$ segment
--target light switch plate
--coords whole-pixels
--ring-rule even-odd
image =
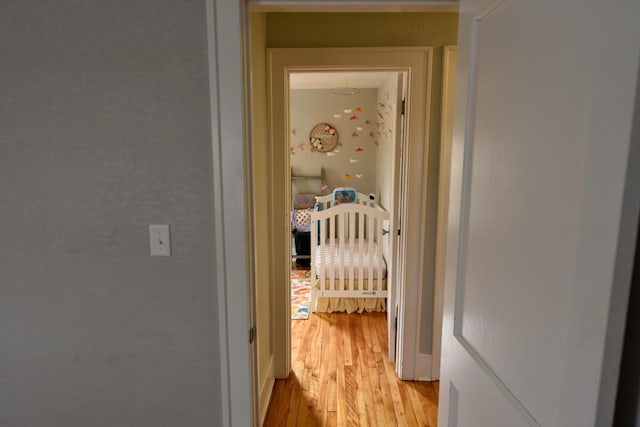
[[[169,225],[149,225],[150,247],[150,256],[171,256],[170,231]]]

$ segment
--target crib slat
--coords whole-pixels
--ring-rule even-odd
[[[383,289],[382,285],[382,281],[384,277],[382,269],[383,264],[382,262],[383,234],[383,220],[381,216],[378,216],[376,221],[377,241],[376,251],[375,255],[377,255],[376,260],[375,266],[377,270],[377,276],[376,288],[379,292]]]
[[[316,264],[316,260],[318,248],[317,235],[318,237],[318,221],[314,220],[312,215],[311,228],[311,257],[310,270],[311,286],[310,309],[309,307],[310,312],[315,312],[315,292]]]
[[[367,230],[367,241],[368,247],[367,251],[368,261],[367,263],[368,267],[367,277],[369,285],[367,290],[373,290],[373,282],[374,278],[373,271],[374,271],[373,266],[374,245],[374,241],[376,237],[374,229],[375,221],[375,217],[371,215],[368,219]]]
[[[329,276],[330,284],[329,288],[332,290],[335,290],[335,266],[334,262],[335,258],[335,238],[336,226],[335,221],[336,215],[331,215],[329,218],[329,229],[330,233],[329,242],[329,248],[330,252],[328,268],[329,268]]]
[[[364,281],[363,274],[364,276],[363,261],[364,246],[365,234],[364,230],[366,215],[359,214],[359,218],[358,249],[358,289],[363,291],[364,287]]]
[[[345,225],[348,215],[348,211],[338,217],[339,222],[338,226],[339,240],[339,289],[345,289],[344,284],[345,277],[344,276],[345,248]]]
[[[356,213],[352,213],[350,216],[349,233],[349,253],[350,257],[349,264],[349,290],[354,290],[355,286],[354,274],[355,268],[354,261],[354,247],[356,239]]]
[[[325,290],[325,286],[326,280],[325,280],[326,250],[326,219],[322,218],[319,222],[319,238],[320,240],[318,250],[320,251],[319,272],[319,287],[320,291]]]

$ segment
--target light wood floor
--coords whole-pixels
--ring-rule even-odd
[[[264,426],[426,426],[437,427],[438,382],[424,382],[400,381],[395,374],[394,367],[388,360],[385,313],[347,314],[343,313],[323,314],[312,313],[309,320],[292,320],[292,371],[287,380],[276,380]]]

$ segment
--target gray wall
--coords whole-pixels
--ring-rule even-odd
[[[0,426],[183,426],[220,425],[219,358],[213,247],[211,145],[208,92],[208,64],[206,46],[205,1],[142,0],[134,1],[61,0],[56,2],[3,0],[0,4]],[[149,258],[148,225],[152,223],[171,223],[174,257]]]
[[[335,95],[327,89],[299,89],[290,91],[290,125],[292,133],[290,139],[292,153],[290,157],[292,170],[295,175],[317,175],[322,167],[328,187],[327,193],[337,187],[346,186],[356,188],[360,193],[368,194],[375,191],[376,175],[376,160],[378,149],[375,136],[376,126],[376,89],[361,89],[357,95]],[[338,133],[340,146],[332,152],[333,156],[316,151],[312,152],[309,139],[311,129],[321,122],[329,123],[335,127]],[[346,108],[353,109],[352,113],[343,113]],[[342,114],[341,118],[335,118],[332,114]],[[350,163],[350,159],[355,159],[358,163]],[[364,111],[355,112],[358,106]],[[359,148],[363,148],[363,152],[355,152]],[[350,180],[343,177],[349,174]],[[358,126],[362,127],[362,131],[357,130]],[[299,189],[303,193],[309,190]],[[357,120],[350,120],[354,115]],[[362,175],[359,179],[356,174]]]

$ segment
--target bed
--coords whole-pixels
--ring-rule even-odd
[[[315,195],[311,194],[293,195],[293,207],[291,211],[291,219],[292,247],[291,249],[292,259],[298,266],[309,267],[311,262],[311,241],[310,237],[311,221],[311,215],[314,209],[315,201]]]
[[[296,263],[299,267],[309,267],[311,263],[311,243],[310,234],[311,222],[310,217],[316,203],[315,197],[324,193],[325,187],[322,168],[317,175],[294,174],[293,168],[291,177],[292,187],[291,226],[291,249],[292,261]]]
[[[368,311],[385,311],[386,307],[385,300],[387,296],[387,270],[382,247],[389,240],[383,236],[387,233],[389,214],[366,195],[354,191],[354,200],[350,202],[336,203],[334,194],[316,198],[316,209],[311,215],[311,276],[315,281],[311,291],[311,311],[322,312],[344,311],[350,313]]]

